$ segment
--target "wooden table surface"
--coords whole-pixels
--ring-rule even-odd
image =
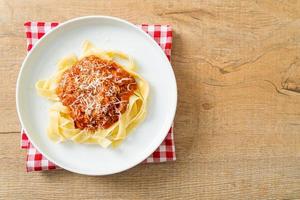
[[[0,0],[0,110],[0,199],[227,199],[300,199],[300,1],[295,0],[285,1],[262,0],[256,1],[237,1],[231,0],[207,1],[92,1],[46,0],[42,1]],[[25,20],[56,21],[64,21],[71,18],[86,15],[110,15],[120,17],[135,23],[172,24],[174,31],[172,62],[178,85],[179,99],[175,122],[175,136],[177,161],[160,164],[141,164],[123,173],[102,177],[92,177],[75,174],[64,170],[25,173],[25,151],[20,149],[20,128],[15,105],[15,85],[20,66],[26,54],[26,44],[23,24]]]

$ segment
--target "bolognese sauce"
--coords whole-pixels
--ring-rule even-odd
[[[91,55],[83,58],[70,68],[64,72],[58,84],[56,92],[62,103],[70,109],[72,118],[73,118],[75,124],[75,128],[81,129],[85,129],[93,131],[99,128],[107,129],[113,124],[118,121],[120,114],[126,111],[130,96],[132,95],[137,88],[137,83],[134,77],[129,73],[123,69],[114,61],[102,59],[96,56]]]

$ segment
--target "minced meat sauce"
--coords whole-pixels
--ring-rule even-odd
[[[137,88],[137,83],[133,76],[119,66],[116,62],[102,59],[94,55],[85,57],[80,60],[73,66],[64,72],[58,84],[56,92],[62,103],[70,109],[72,118],[73,118],[76,128],[81,129],[85,129],[93,131],[99,128],[108,128],[117,121],[118,121],[120,114],[125,112],[131,96]]]

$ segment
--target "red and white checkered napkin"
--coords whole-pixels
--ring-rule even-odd
[[[21,144],[21,148],[28,150],[26,163],[27,171],[37,171],[44,170],[57,169],[60,168],[48,160],[40,153],[36,149],[30,142],[23,129],[22,131]],[[169,60],[171,55],[172,35],[172,31],[171,26],[167,25],[151,25],[143,24],[137,26],[150,35],[161,47],[164,51]],[[169,131],[167,136],[160,146],[143,162],[146,163],[152,163],[159,162],[172,161],[176,160],[175,151],[175,147],[173,135],[173,124]],[[27,22],[23,25],[25,26],[27,41],[27,50],[30,51],[34,44],[47,32],[58,25],[60,23],[54,22],[51,23],[47,22]]]

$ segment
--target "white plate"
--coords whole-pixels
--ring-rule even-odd
[[[177,90],[175,77],[171,66],[167,58],[162,50],[156,42],[148,35],[134,25],[126,21],[116,18],[104,16],[88,16],[74,19],[61,24],[48,33],[37,43],[24,60],[17,82],[17,107],[18,113],[21,123],[33,145],[48,159],[63,168],[73,172],[90,175],[105,175],[120,172],[130,168],[141,162],[149,156],[161,143],[166,136],[174,118],[177,101]],[[118,149],[104,149],[97,145],[79,144],[68,142],[56,144],[49,140],[46,133],[46,128],[49,122],[48,109],[52,103],[39,96],[38,96],[34,86],[37,80],[48,78],[56,72],[56,63],[62,57],[71,53],[81,54],[81,45],[84,40],[89,40],[98,47],[104,49],[109,49],[122,51],[132,56],[136,61],[139,68],[138,73],[142,75],[150,84],[150,100],[148,106],[148,114],[145,120],[130,135]]]

